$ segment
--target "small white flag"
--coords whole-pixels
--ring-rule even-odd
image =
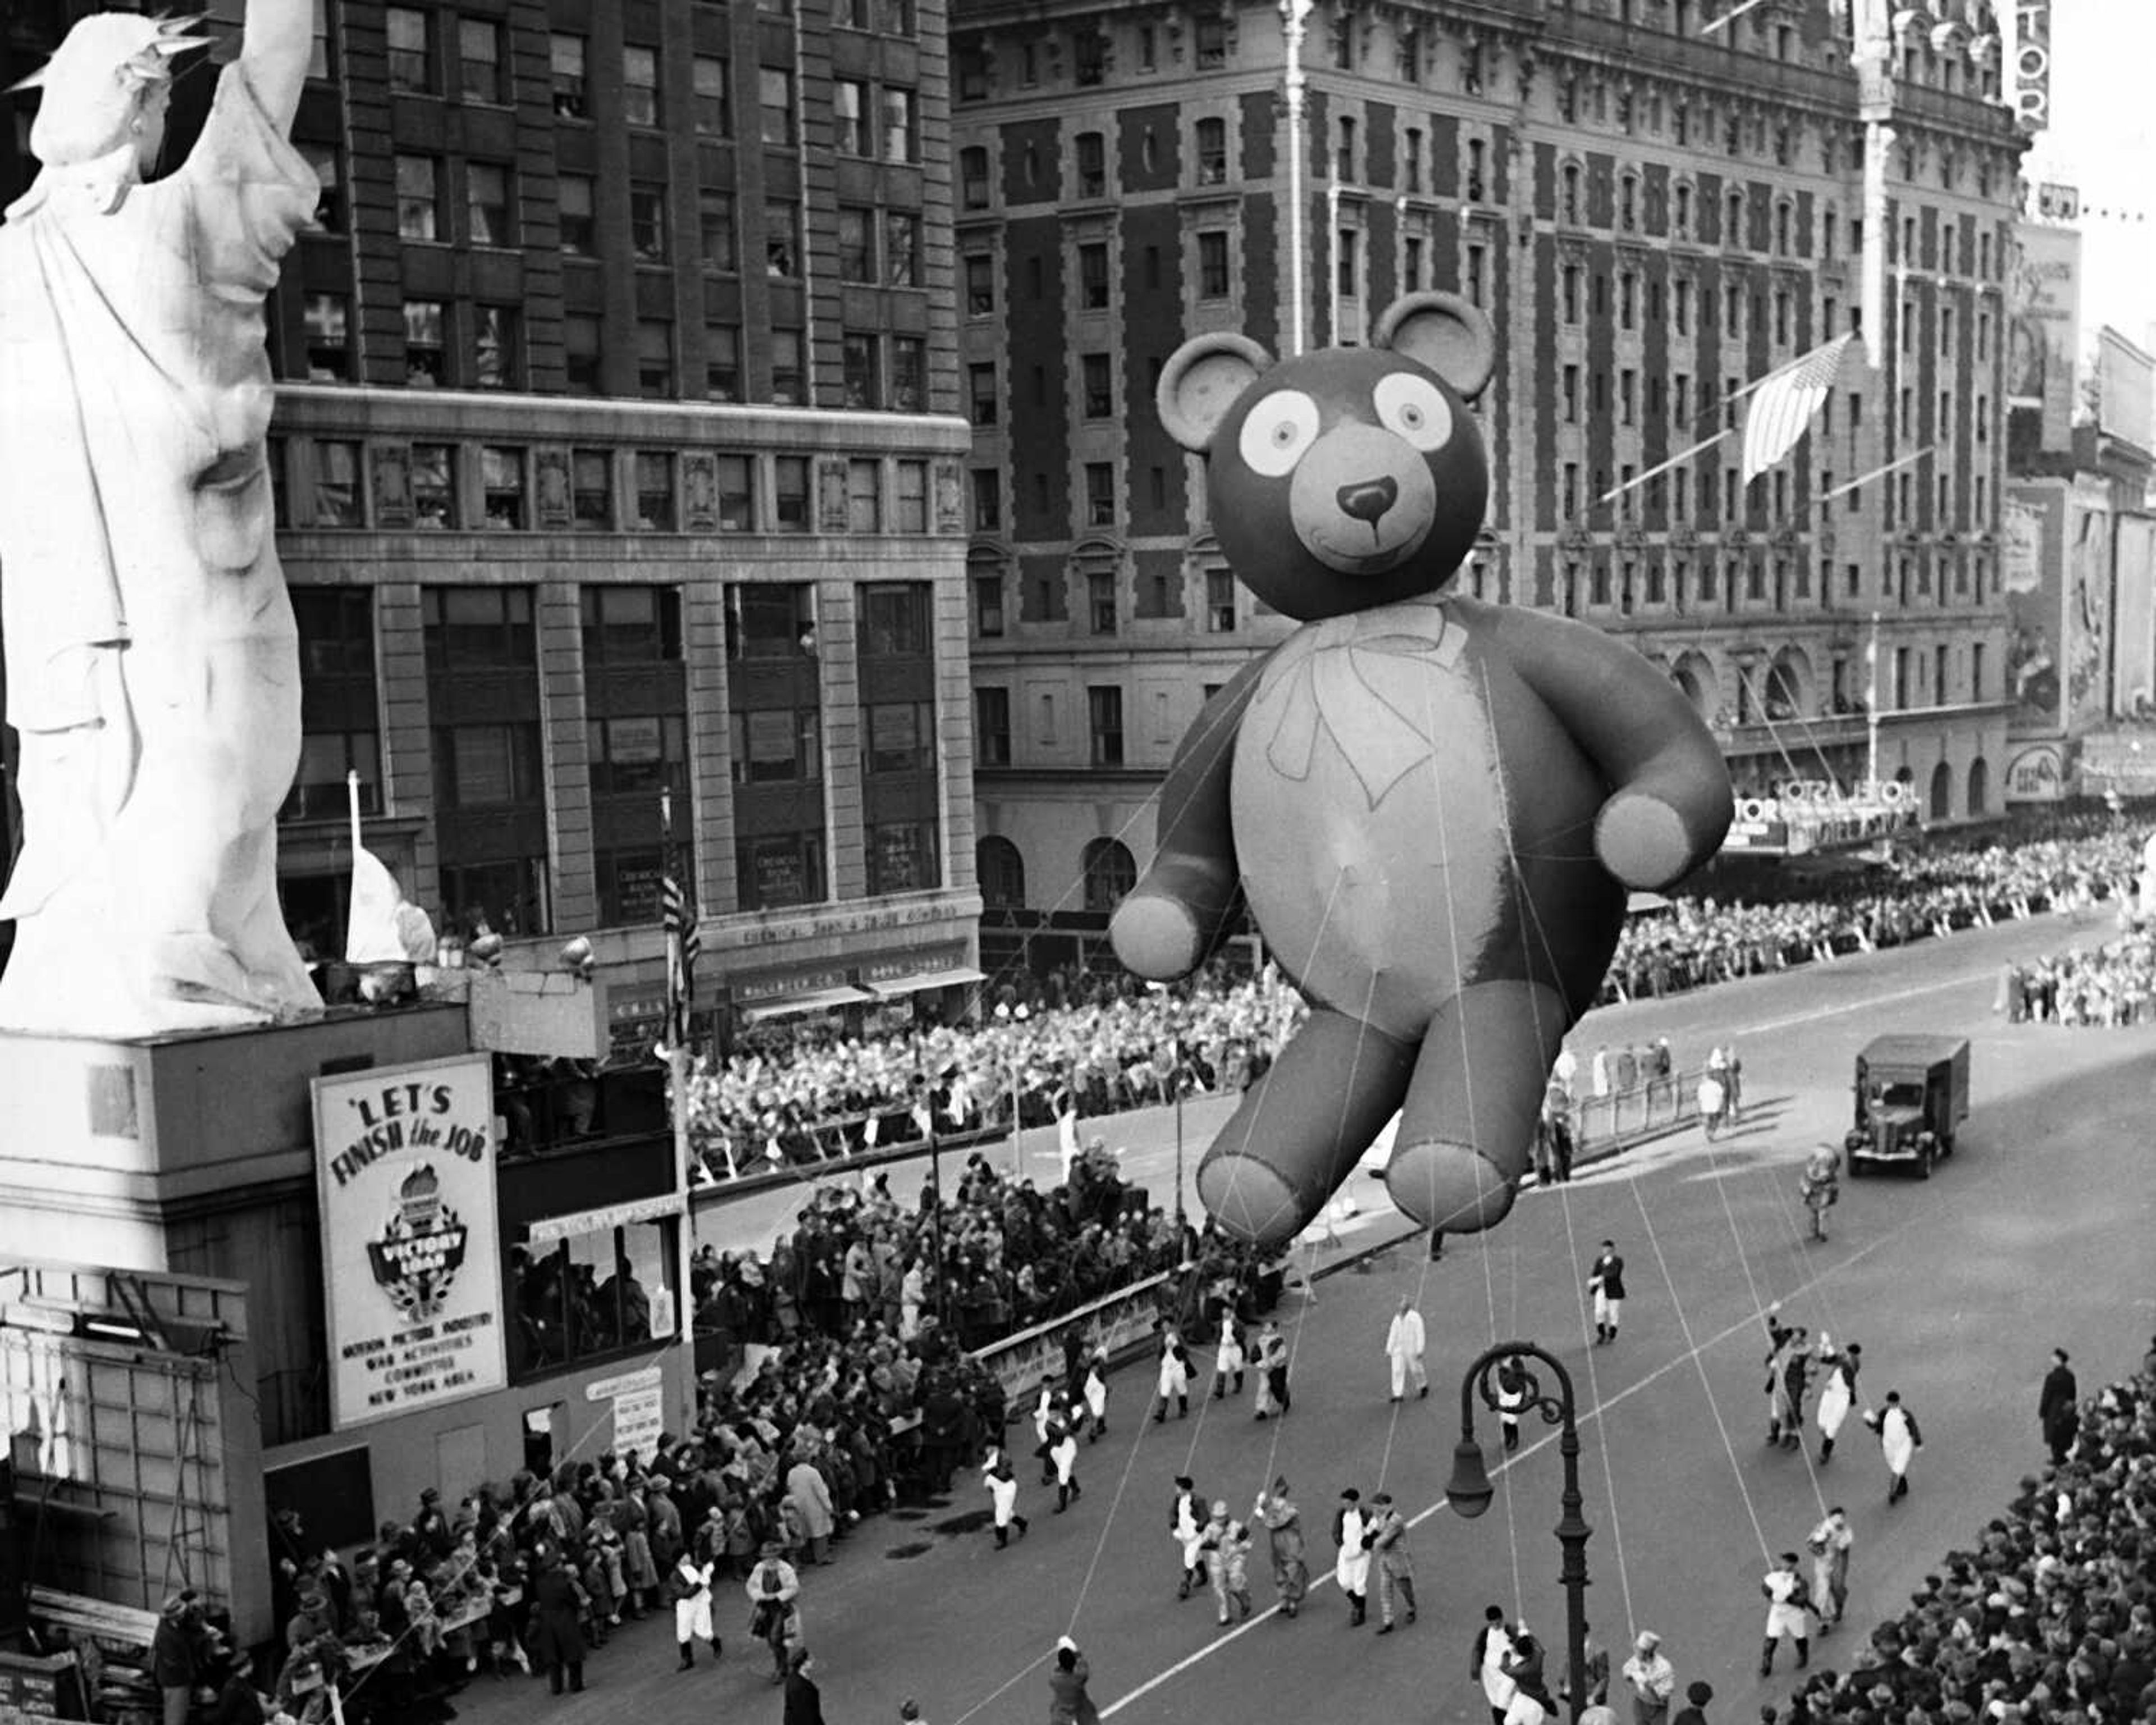
[[[1832,388],[1851,335],[1845,333],[1799,357],[1768,376],[1753,393],[1745,418],[1741,475],[1745,484],[1778,464],[1801,439],[1811,418]]]

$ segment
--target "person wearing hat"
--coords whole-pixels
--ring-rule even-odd
[[[552,1694],[562,1694],[565,1677],[569,1692],[580,1692],[583,1687],[583,1667],[586,1649],[579,1622],[587,1599],[565,1554],[544,1563],[533,1587],[534,1652],[548,1673]]]
[[[1075,1643],[1068,1635],[1060,1638],[1050,1676],[1050,1725],[1099,1725],[1100,1715],[1087,1691],[1091,1668]]]
[[[1260,1421],[1276,1413],[1284,1418],[1290,1407],[1289,1366],[1291,1349],[1276,1320],[1268,1317],[1258,1337],[1255,1363],[1258,1378],[1255,1415]]]
[[[1373,1555],[1378,1574],[1381,1625],[1377,1633],[1383,1635],[1394,1629],[1395,1594],[1404,1604],[1407,1622],[1413,1624],[1417,1617],[1412,1558],[1407,1542],[1408,1524],[1389,1492],[1380,1491],[1373,1495],[1369,1523],[1365,1531],[1364,1544]]]
[[[1335,1514],[1332,1532],[1337,1548],[1335,1579],[1350,1608],[1350,1626],[1360,1626],[1366,1620],[1368,1580],[1372,1556],[1364,1539],[1369,1523],[1357,1488],[1343,1489]]]
[[[1177,1597],[1179,1601],[1187,1600],[1194,1589],[1204,1582],[1206,1567],[1203,1552],[1208,1517],[1192,1477],[1180,1475],[1174,1480],[1175,1493],[1171,1504],[1169,1530],[1180,1551],[1181,1566]]]
[[[1225,1500],[1214,1502],[1203,1547],[1207,1571],[1219,1607],[1218,1622],[1224,1626],[1230,1621],[1232,1606],[1245,1621],[1254,1614],[1248,1579],[1248,1561],[1253,1539],[1247,1527],[1230,1519]]]
[[[1827,1332],[1821,1331],[1815,1358],[1826,1373],[1815,1416],[1822,1437],[1818,1461],[1823,1465],[1830,1460],[1838,1434],[1856,1399],[1856,1381],[1861,1365],[1861,1345],[1852,1341],[1845,1349],[1835,1350]]]
[[[1866,1420],[1877,1433],[1891,1479],[1887,1501],[1891,1505],[1908,1494],[1907,1471],[1915,1451],[1923,1445],[1921,1433],[1914,1417],[1902,1404],[1898,1390],[1889,1391],[1882,1407]]]
[[[1017,1512],[1018,1483],[1005,1452],[999,1449],[992,1450],[983,1470],[983,1485],[991,1492],[993,1527],[997,1549],[1007,1548],[1011,1527],[1014,1525],[1022,1538],[1026,1533],[1029,1525],[1026,1518]]]
[[[1597,1343],[1614,1343],[1617,1337],[1625,1293],[1624,1281],[1624,1260],[1615,1250],[1614,1240],[1603,1240],[1598,1255],[1591,1265],[1586,1285],[1594,1303],[1594,1317]]]
[[[825,1725],[820,1705],[820,1690],[812,1679],[813,1658],[805,1645],[796,1645],[787,1656],[781,1678],[783,1686],[783,1725]]]
[[[1642,1630],[1635,1638],[1635,1651],[1621,1669],[1632,1696],[1633,1725],[1661,1725],[1667,1719],[1675,1688],[1675,1670],[1661,1649],[1661,1636],[1651,1630]]]
[[[1267,1527],[1272,1574],[1285,1616],[1296,1617],[1308,1585],[1308,1571],[1299,1511],[1291,1497],[1288,1480],[1284,1475],[1276,1476],[1270,1488],[1259,1493],[1254,1506],[1252,1521]]]
[[[1808,1546],[1813,1558],[1812,1600],[1823,1633],[1840,1622],[1845,1609],[1848,1594],[1847,1580],[1853,1536],[1843,1507],[1834,1506],[1808,1535]]]
[[[1676,1712],[1671,1725],[1709,1725],[1704,1710],[1715,1695],[1711,1685],[1703,1681],[1696,1680],[1688,1684],[1686,1690],[1686,1707]]]
[[[674,1607],[680,1670],[690,1670],[695,1664],[694,1640],[700,1636],[710,1645],[715,1661],[722,1655],[722,1645],[714,1625],[711,1588],[716,1564],[709,1561],[700,1564],[690,1553],[681,1553],[666,1580],[666,1593]]]
[[[800,1586],[797,1572],[785,1559],[783,1548],[775,1540],[763,1543],[759,1559],[744,1585],[752,1606],[750,1633],[769,1646],[773,1660],[773,1683],[783,1683],[788,1674],[788,1650],[800,1645],[803,1625],[798,1604]]]
[[[1797,1667],[1803,1670],[1809,1661],[1807,1609],[1810,1603],[1809,1591],[1801,1574],[1798,1554],[1785,1551],[1763,1579],[1760,1592],[1769,1600],[1759,1672],[1763,1678],[1772,1674],[1774,1658],[1780,1639],[1787,1635],[1794,1642]]]
[[[199,1676],[196,1632],[196,1596],[191,1589],[168,1597],[162,1604],[151,1647],[151,1675],[161,1693],[163,1725],[187,1725],[192,1691]]]
[[[412,1523],[412,1538],[437,1560],[447,1557],[455,1543],[449,1523],[441,1507],[441,1493],[437,1487],[428,1486],[420,1493],[420,1507]]]

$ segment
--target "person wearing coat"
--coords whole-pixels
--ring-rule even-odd
[[[1100,1713],[1087,1692],[1091,1668],[1074,1642],[1067,1635],[1059,1640],[1055,1663],[1049,1677],[1050,1693],[1049,1725],[1099,1725]]]
[[[772,1682],[783,1682],[788,1674],[788,1649],[798,1650],[801,1640],[801,1619],[798,1604],[800,1585],[797,1571],[784,1559],[783,1548],[774,1540],[762,1545],[761,1558],[747,1578],[744,1589],[752,1604],[751,1634],[770,1647],[773,1662]]]
[[[807,1547],[806,1562],[809,1566],[824,1563],[829,1543],[836,1523],[829,1490],[819,1471],[805,1455],[796,1459],[788,1473],[786,1481],[788,1497],[799,1517]]]
[[[1285,1616],[1296,1617],[1309,1582],[1305,1543],[1297,1507],[1291,1500],[1288,1480],[1281,1475],[1255,1501],[1252,1520],[1268,1529],[1272,1574]]]
[[[198,1672],[193,1620],[196,1597],[190,1590],[173,1596],[164,1603],[151,1645],[152,1676],[162,1694],[163,1725],[186,1725]]]
[[[1368,1525],[1357,1489],[1349,1488],[1342,1491],[1332,1527],[1337,1550],[1335,1579],[1351,1609],[1351,1626],[1360,1626],[1366,1620],[1368,1578],[1372,1557],[1364,1540]]]
[[[809,1651],[804,1646],[796,1647],[788,1657],[784,1677],[783,1725],[825,1725],[820,1706],[820,1690],[812,1679],[813,1661]]]
[[[539,1575],[533,1588],[532,1620],[536,1654],[548,1673],[552,1694],[562,1694],[565,1677],[570,1692],[580,1692],[583,1687],[583,1664],[586,1651],[579,1622],[586,1598],[566,1559],[557,1557]]]
[[[1384,1350],[1389,1362],[1391,1401],[1397,1403],[1403,1399],[1410,1375],[1416,1384],[1419,1399],[1428,1397],[1429,1384],[1424,1362],[1426,1343],[1425,1323],[1409,1296],[1403,1295],[1390,1323]]]
[[[1381,1622],[1378,1633],[1381,1635],[1394,1630],[1395,1594],[1404,1605],[1406,1620],[1412,1625],[1417,1619],[1412,1558],[1407,1541],[1408,1524],[1388,1491],[1375,1493],[1364,1535],[1364,1546],[1371,1552],[1378,1574]]]
[[[2053,1351],[2053,1363],[2044,1380],[2040,1398],[2039,1414],[2041,1428],[2054,1465],[2063,1465],[2078,1433],[2078,1395],[2076,1378],[2070,1368],[2067,1351],[2061,1348]]]

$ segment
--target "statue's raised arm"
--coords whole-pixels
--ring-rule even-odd
[[[319,1007],[319,998],[281,919],[275,880],[275,814],[294,778],[300,738],[297,637],[274,541],[265,436],[274,400],[261,305],[320,197],[316,175],[287,140],[312,51],[310,0],[249,0],[239,58],[218,74],[208,119],[179,167],[154,182],[175,75],[209,77],[198,21],[104,13],[79,21],[46,67],[18,88],[40,93],[29,141],[39,173],[0,228],[0,634],[6,649],[8,717],[20,735],[24,843],[0,907],[18,932],[0,988],[0,1027],[126,1035],[287,1015]]]

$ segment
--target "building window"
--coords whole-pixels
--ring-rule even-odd
[[[1121,768],[1124,760],[1122,691],[1116,686],[1089,686],[1087,692],[1091,764],[1096,768]],[[1090,869],[1087,897],[1092,897]],[[1130,889],[1127,885],[1116,896],[1117,900]]]
[[[1003,688],[977,687],[974,691],[974,732],[978,766],[992,768],[1009,767],[1011,761],[1011,732],[1009,691]]]
[[[660,185],[632,183],[629,193],[629,211],[632,252],[639,263],[664,263],[668,256],[665,187]]]
[[[758,67],[761,141],[768,146],[792,146],[796,141],[796,125],[793,76],[789,71],[771,67]]]
[[[844,405],[854,408],[874,408],[880,406],[877,337],[865,333],[847,332],[842,339]]]
[[[1198,183],[1203,186],[1225,184],[1228,175],[1226,126],[1224,119],[1211,116],[1197,121],[1195,158]]]
[[[347,810],[346,773],[357,772],[361,813],[379,815],[383,807],[372,595],[362,588],[295,588],[290,594],[307,695],[299,769],[280,820],[342,819]],[[332,950],[339,937],[331,931],[327,945],[316,941],[317,950]]]
[[[639,321],[636,329],[638,394],[644,398],[669,399],[674,395],[673,326],[662,321],[646,320]]]
[[[968,369],[968,393],[971,423],[978,427],[994,426],[998,421],[998,398],[995,364],[991,362],[969,363]]]
[[[685,721],[675,716],[644,715],[591,720],[588,725],[588,748],[590,787],[593,797],[649,794],[665,788],[685,790],[687,755]],[[631,598],[650,593],[648,588],[627,588],[607,596]],[[588,643],[595,631],[588,623],[584,636]],[[595,596],[595,588],[583,589],[587,599]]]
[[[415,526],[423,529],[448,529],[459,525],[456,498],[454,447],[448,444],[415,444],[411,446],[409,483]]]
[[[434,90],[428,17],[424,12],[411,7],[391,6],[385,9],[384,19],[388,52],[388,76],[392,90],[429,94]]]
[[[989,206],[989,182],[988,152],[983,146],[967,146],[959,151],[960,205],[966,210],[984,209]]]
[[[1110,418],[1114,412],[1111,359],[1106,353],[1090,353],[1081,356],[1081,377],[1085,416],[1089,418]]]
[[[737,885],[741,907],[746,911],[767,910],[820,901],[824,898],[823,837],[820,833],[801,833],[752,839],[737,846]]]
[[[837,239],[839,275],[842,282],[871,285],[876,281],[872,225],[873,212],[861,208],[841,205],[837,211]]]
[[[865,81],[850,79],[837,79],[832,85],[832,101],[834,151],[839,155],[866,158],[870,153],[868,126],[869,86]]]
[[[921,460],[901,459],[895,462],[892,517],[892,530],[903,533],[926,533],[928,530],[927,506],[928,476],[927,464]]]
[[[588,42],[585,37],[557,33],[550,37],[550,57],[553,110],[558,117],[578,120],[588,118]]]
[[[443,303],[437,300],[405,300],[403,306],[406,340],[407,384],[413,388],[438,387],[446,382],[445,315]]]
[[[971,470],[972,518],[973,531],[985,532],[999,531],[1003,525],[1000,470],[992,468]],[[999,579],[997,590],[1000,593]]]
[[[869,704],[865,710],[863,768],[870,776],[932,774],[936,767],[933,706],[929,701]]]
[[[1082,198],[1099,198],[1106,197],[1107,193],[1104,137],[1100,132],[1086,132],[1078,135],[1075,146],[1077,195]]]
[[[736,326],[706,325],[705,333],[706,399],[723,402],[736,402],[741,400],[740,329]]]
[[[967,315],[973,316],[993,315],[995,309],[994,268],[993,258],[988,254],[969,253],[962,260]]]
[[[720,454],[716,459],[718,526],[724,531],[751,531],[754,525],[753,465],[749,457],[739,454]]]
[[[332,234],[344,232],[346,219],[341,161],[338,150],[332,145],[301,143],[296,146],[314,172],[319,187],[315,218],[323,231]]]
[[[931,819],[869,824],[865,829],[869,892],[873,895],[936,889],[942,885],[936,822]]]
[[[500,105],[508,100],[503,51],[502,32],[500,23],[486,19],[463,18],[458,24],[459,85],[461,98],[467,102]]]
[[[775,525],[782,531],[806,532],[810,527],[809,496],[809,463],[805,456],[781,454],[774,459],[774,505]]]
[[[475,308],[472,380],[475,387],[485,389],[511,389],[521,383],[521,326],[516,309],[506,306],[480,305]]]
[[[613,464],[611,454],[606,450],[578,449],[572,453],[572,517],[575,531],[605,531],[613,528]]]
[[[802,405],[807,401],[803,332],[793,329],[773,329],[771,333],[771,374],[772,401],[779,405]]]
[[[856,648],[863,662],[886,660],[896,658],[925,658],[932,655],[932,644],[929,584],[918,582],[867,583],[860,590]]]
[[[595,182],[588,176],[563,174],[557,181],[558,244],[566,254],[589,256],[596,252]]]
[[[694,127],[700,135],[718,137],[731,136],[732,128],[729,82],[730,69],[726,59],[697,54],[692,60]]]
[[[892,337],[891,347],[891,367],[890,406],[895,411],[910,413],[927,411],[927,344],[924,337],[901,336]]]
[[[982,638],[1000,639],[1005,632],[1005,614],[1003,579],[999,572],[975,576],[973,580],[975,634]]]
[[[342,294],[311,293],[305,296],[303,307],[303,324],[306,358],[306,375],[310,382],[347,382],[352,375],[348,341],[349,297]]]
[[[465,166],[467,218],[470,243],[478,246],[509,247],[516,244],[511,224],[511,181],[509,169],[500,164],[471,162]]]
[[[1085,465],[1084,473],[1087,523],[1093,526],[1113,526],[1116,519],[1113,466],[1108,463],[1089,463]]]
[[[1081,244],[1078,250],[1081,310],[1106,310],[1110,304],[1109,263],[1108,248],[1105,244]]]
[[[1223,230],[1204,230],[1197,235],[1199,264],[1199,294],[1200,300],[1219,300],[1229,297],[1231,287],[1229,234]]]
[[[738,269],[733,194],[706,188],[699,191],[700,254],[704,269],[731,274]]]
[[[675,458],[671,452],[640,450],[634,454],[638,529],[643,531],[671,532],[677,529],[675,473]]]
[[[1233,572],[1224,568],[1215,568],[1206,571],[1205,582],[1208,630],[1212,633],[1233,633],[1236,628],[1237,618],[1236,584]]]
[[[911,212],[893,211],[885,213],[882,221],[885,249],[884,280],[886,286],[915,288],[921,286],[921,249],[922,224],[921,216]]]
[[[626,45],[623,51],[623,116],[628,125],[655,128],[663,125],[657,50],[646,46]]]
[[[441,238],[441,164],[439,158],[429,156],[398,153],[394,161],[399,238],[409,241],[433,242]]]
[[[567,314],[563,320],[564,360],[567,392],[573,396],[596,396],[601,393],[601,324],[598,317],[582,314]]]
[[[853,532],[874,533],[880,531],[880,462],[873,459],[854,459],[847,463],[848,528]]]
[[[891,162],[911,162],[917,159],[917,109],[916,92],[909,89],[886,85],[881,91],[882,159]]]
[[[536,653],[530,588],[517,587],[485,588],[429,585],[421,593],[426,663],[429,671],[531,669],[536,666]],[[438,802],[453,803],[455,798],[438,796]]]
[[[495,446],[482,446],[480,458],[484,526],[491,531],[519,531],[527,525],[525,474],[526,452],[521,449]]]
[[[1086,572],[1087,614],[1091,632],[1097,635],[1111,635],[1116,634],[1119,622],[1116,572],[1111,568],[1094,568]]]
[[[821,778],[820,716],[814,708],[737,711],[730,715],[732,778],[736,784],[808,783]]]
[[[1218,16],[1202,16],[1194,20],[1194,60],[1198,69],[1215,69],[1225,66],[1227,56],[1226,26],[1224,19]]]
[[[788,200],[767,200],[763,213],[767,275],[776,278],[792,278],[800,275],[799,211],[797,204]]]

